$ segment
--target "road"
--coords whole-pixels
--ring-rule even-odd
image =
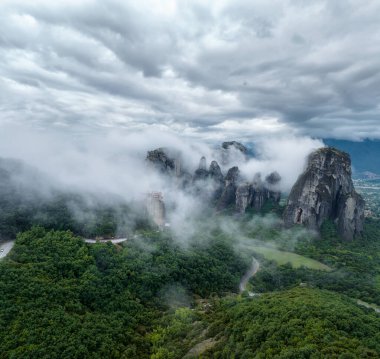
[[[0,243],[0,260],[4,258],[10,251],[13,248],[15,241],[8,241]]]
[[[253,257],[252,258],[252,262],[251,266],[247,272],[244,275],[241,280],[239,285],[239,289],[240,293],[241,293],[246,290],[246,289],[249,279],[255,275],[259,269],[260,265],[258,261]],[[252,294],[250,293],[249,293],[250,295]],[[253,292],[252,295],[254,295]]]
[[[84,238],[83,240],[87,243],[89,243],[93,244],[98,242],[101,243],[105,243],[110,242],[114,244],[115,244],[121,243],[127,241],[127,238],[123,238],[109,239],[95,240],[97,239],[88,239]]]
[[[356,302],[360,305],[370,309],[373,309],[375,312],[380,314],[380,307],[376,306],[378,305],[368,303],[364,301],[358,299]]]

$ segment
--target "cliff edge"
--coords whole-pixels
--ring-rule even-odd
[[[340,236],[346,240],[351,240],[361,235],[363,228],[365,203],[361,196],[357,194],[354,188],[351,176],[351,163],[350,156],[346,153],[330,147],[326,147],[317,150],[310,154],[308,161],[306,170],[301,174],[293,187],[290,193],[284,215],[284,220],[285,226],[289,227],[295,224],[302,224],[309,228],[318,231],[325,220],[332,220],[336,223]]]

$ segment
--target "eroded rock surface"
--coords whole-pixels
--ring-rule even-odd
[[[247,158],[247,155],[248,151],[246,147],[240,143],[236,141],[230,141],[228,142],[224,142],[222,143],[221,154],[221,161],[224,166],[236,165],[240,162],[244,162]]]
[[[247,182],[243,183],[237,188],[236,195],[236,211],[239,213],[244,213],[247,208],[252,208],[259,212],[262,209],[266,202],[270,200],[274,203],[278,203],[280,201],[281,193],[279,188],[279,184],[281,180],[280,176],[276,171],[266,177],[265,181],[262,181],[260,173],[256,173],[253,179],[252,183]]]
[[[181,171],[180,161],[178,157],[173,154],[169,149],[165,148],[159,148],[148,152],[146,160],[148,163],[161,173],[166,174],[180,175]]]
[[[351,240],[362,233],[364,218],[364,201],[361,196],[356,193],[353,184],[351,176],[351,161],[348,154],[335,149],[327,147],[315,151],[309,156],[306,170],[301,174],[292,189],[289,196],[287,206],[284,213],[284,222],[287,227],[297,224],[302,224],[311,229],[319,230],[325,220],[333,220],[337,225],[338,230],[341,237],[347,240]]]
[[[236,198],[236,194],[239,178],[239,176],[240,172],[238,167],[234,166],[228,170],[227,174],[225,178],[225,183],[223,191],[217,205],[217,210],[222,210],[227,208],[234,204],[235,204]]]
[[[206,158],[202,155],[198,167],[192,176],[182,167],[179,154],[164,148],[160,148],[149,152],[146,159],[149,164],[155,168],[161,173],[168,176],[169,180],[175,179],[174,184],[179,184],[188,192],[200,197],[205,201],[216,207],[218,211],[229,209],[238,213],[243,213],[250,208],[260,211],[266,202],[270,200],[278,203],[280,199],[281,193],[279,189],[280,175],[276,172],[271,173],[263,182],[259,173],[255,175],[251,182],[242,176],[237,166],[230,167],[225,177],[217,161],[213,160],[208,168]],[[228,151],[236,151],[241,155],[245,155],[247,151],[245,147],[236,141],[222,143],[222,149]]]

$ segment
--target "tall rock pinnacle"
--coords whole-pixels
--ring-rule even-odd
[[[355,191],[351,177],[351,161],[348,154],[332,148],[322,148],[315,151],[309,156],[307,168],[299,177],[292,189],[289,196],[287,206],[284,213],[284,222],[287,227],[297,224],[303,224],[309,228],[319,230],[325,220],[333,220],[337,225],[338,231],[341,237],[346,240],[351,240],[362,233],[364,218],[364,200]]]

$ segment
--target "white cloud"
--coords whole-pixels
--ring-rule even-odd
[[[9,0],[0,2],[0,95],[0,121],[33,126],[64,126],[75,129],[114,127],[144,128],[154,126],[211,140],[243,135],[251,131],[260,134],[300,133],[313,136],[361,139],[365,137],[380,138],[378,128],[380,92],[380,47],[378,43],[380,2],[353,0],[344,4],[334,1],[212,1],[148,0],[144,1],[92,0],[80,1]]]

